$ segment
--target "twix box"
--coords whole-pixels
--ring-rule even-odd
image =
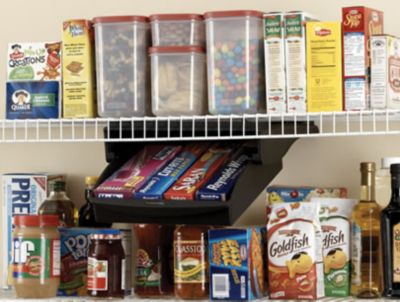
[[[370,36],[383,34],[384,26],[383,12],[373,9],[361,6],[354,7],[346,7],[342,9],[343,37],[343,52],[344,100],[344,106],[347,111],[368,109],[370,105],[370,89],[369,85],[370,77]]]
[[[63,86],[63,116],[66,118],[88,118],[96,116],[95,83],[94,55],[93,42],[93,27],[91,22],[87,20],[71,20],[63,22],[63,50],[62,54]]]

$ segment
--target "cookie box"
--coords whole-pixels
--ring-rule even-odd
[[[181,146],[147,145],[140,151],[94,190],[94,195],[99,198],[110,198],[131,199],[134,193],[144,182],[150,178],[167,164],[170,160],[176,156],[181,149]]]
[[[210,274],[210,300],[250,300],[262,298],[265,294],[264,262],[263,253],[265,233],[265,228],[252,227],[250,228],[239,228],[217,229],[209,230],[209,252]]]

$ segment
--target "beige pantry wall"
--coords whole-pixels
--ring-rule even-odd
[[[323,20],[340,20],[342,6],[351,5],[367,5],[382,9],[385,13],[386,33],[400,35],[400,21],[398,17],[398,1],[391,0],[371,1],[343,1],[304,0],[300,1],[286,0],[275,1],[255,0],[192,0],[188,1],[168,0],[113,0],[66,0],[62,1],[42,0],[15,0],[13,1],[0,1],[0,59],[0,96],[5,96],[6,51],[7,43],[14,41],[51,41],[60,39],[63,20],[74,18],[90,18],[103,15],[118,15],[184,12],[202,12],[210,10],[241,9],[255,9],[265,11],[305,10],[314,14]],[[296,142],[284,159],[284,169],[275,179],[275,183],[295,185],[340,186],[348,186],[351,197],[357,197],[359,180],[358,165],[360,161],[369,160],[379,161],[380,157],[400,155],[400,142],[397,136],[385,137],[361,137],[312,139],[302,139]],[[84,176],[99,174],[105,165],[103,145],[97,143],[77,144],[69,143],[67,144],[18,144],[0,145],[0,173],[13,172],[38,172],[42,171],[66,173],[69,177],[68,184],[69,194],[78,206],[83,202]],[[238,224],[263,224],[265,196],[263,193],[254,204],[243,215]],[[4,116],[4,100],[0,106],[0,119]]]

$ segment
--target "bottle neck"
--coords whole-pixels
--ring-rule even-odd
[[[392,175],[391,178],[391,188],[392,188],[390,204],[393,204],[400,205],[400,175]]]
[[[363,171],[361,175],[361,192],[360,197],[361,201],[370,202],[374,202],[375,200],[375,172],[371,171]]]
[[[50,196],[49,194],[49,199],[68,199],[68,198],[65,191],[51,191]]]

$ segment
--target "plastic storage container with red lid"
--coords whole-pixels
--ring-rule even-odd
[[[109,17],[98,17],[94,19],[96,54],[97,91],[98,101],[98,112],[101,117],[123,117],[144,116],[150,113],[150,101],[149,92],[150,88],[149,73],[149,60],[147,54],[147,50],[150,45],[150,25],[147,17],[139,16],[113,16]]]
[[[189,46],[159,46],[150,48],[149,52],[151,57],[152,96],[152,111],[155,116],[199,115],[206,113],[206,57],[204,51],[201,47]]]
[[[205,31],[203,19],[203,16],[198,14],[159,14],[150,16],[153,46],[172,46],[195,45],[205,46]]]
[[[208,89],[208,94],[209,110],[211,114],[248,114],[261,113],[265,112],[265,95],[263,41],[263,25],[262,12],[247,10],[245,11],[223,11],[209,12],[205,14],[207,47]]]

